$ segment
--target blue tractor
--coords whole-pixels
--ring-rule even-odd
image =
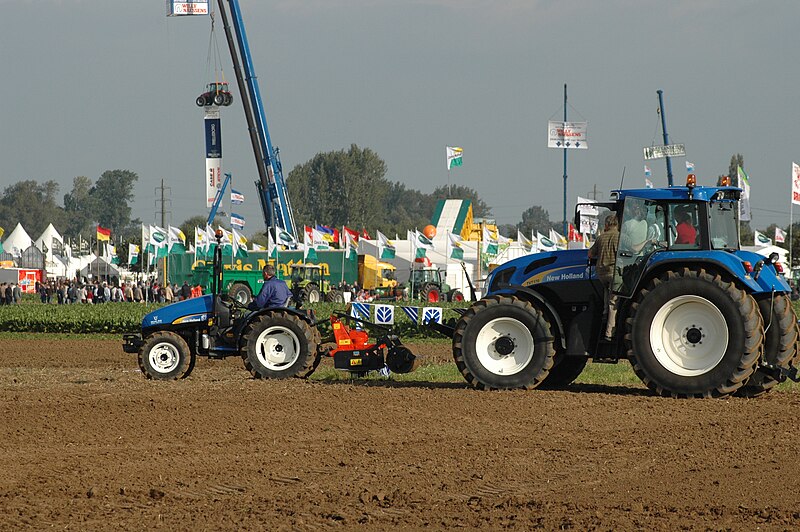
[[[741,189],[728,186],[711,187],[695,186],[693,174],[682,187],[613,191],[610,202],[576,206],[576,225],[616,215],[621,232],[611,287],[618,300],[614,335],[605,341],[604,291],[586,249],[531,254],[498,266],[488,275],[484,298],[470,306],[451,330],[454,358],[460,372],[472,386],[481,389],[560,387],[575,381],[589,360],[614,363],[626,358],[639,378],[656,394],[678,397],[719,397],[735,394],[754,396],[765,393],[787,377],[797,377],[793,364],[797,356],[800,332],[790,298],[791,291],[775,254],[767,257],[739,249],[738,206]],[[692,224],[691,239],[679,238],[678,220]]]
[[[212,294],[177,302],[155,310],[143,317],[141,334],[127,334],[123,336],[123,348],[125,352],[137,354],[139,367],[147,379],[172,380],[188,377],[198,356],[220,359],[230,356],[241,356],[245,366],[255,378],[283,378],[309,375],[316,367],[314,362],[319,360],[318,347],[322,340],[312,312],[289,307],[269,308],[251,312],[227,294],[219,293],[222,287],[222,246],[218,244],[215,251],[212,287]],[[221,233],[217,235],[218,243],[222,237]]]

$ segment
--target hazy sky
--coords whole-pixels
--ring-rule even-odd
[[[464,147],[464,165],[451,171],[450,181],[474,188],[491,207],[498,223],[517,223],[526,207],[541,205],[558,221],[562,210],[562,151],[546,148],[547,120],[563,118],[563,84],[568,84],[570,120],[588,121],[589,150],[569,152],[568,209],[596,186],[602,198],[619,185],[624,167],[626,187],[643,187],[643,146],[661,144],[656,89],[664,90],[668,133],[672,143],[683,143],[701,184],[714,184],[717,175],[726,173],[731,154],[742,153],[751,180],[754,227],[789,223],[790,162],[800,160],[798,140],[800,69],[796,28],[800,11],[798,0],[309,0],[242,0],[241,5],[274,145],[280,148],[285,174],[319,152],[343,149],[353,143],[373,149],[388,165],[388,178],[424,192],[447,183],[445,145]],[[0,138],[0,188],[23,179],[56,180],[67,194],[76,175],[97,179],[105,169],[129,169],[139,175],[133,216],[155,222],[155,189],[163,178],[171,190],[172,222],[176,224],[193,215],[206,214],[203,184],[204,165],[203,112],[193,101],[215,72],[209,57],[210,17],[166,18],[164,0],[0,0],[0,60],[4,102]],[[222,111],[224,167],[248,201],[238,212],[247,218],[246,234],[264,229],[253,183],[256,173],[238,93],[234,105]],[[216,33],[226,77],[236,86],[220,23]],[[664,161],[649,161],[656,186],[667,184]],[[685,181],[684,158],[673,159],[676,183]]]

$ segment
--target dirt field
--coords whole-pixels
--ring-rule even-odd
[[[244,370],[240,360],[200,361],[190,379],[162,384],[144,380],[133,356],[124,354],[117,341],[0,340],[0,345],[0,529],[162,529],[166,530],[275,529],[293,530],[426,528],[656,530],[698,529],[773,530],[796,529],[800,524],[800,464],[795,419],[800,411],[800,394],[780,392],[759,399],[677,400],[650,397],[644,389],[578,386],[565,391],[477,392],[458,384],[355,382],[254,381]]]

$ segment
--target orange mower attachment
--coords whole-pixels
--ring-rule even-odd
[[[348,315],[339,313],[330,316],[330,320],[336,346],[328,352],[328,356],[334,357],[334,368],[360,374],[372,371],[380,371],[386,368],[395,373],[408,373],[417,368],[416,358],[408,348],[402,345],[399,338],[386,328]],[[369,333],[363,330],[354,329],[345,324],[341,318],[358,323],[370,328],[379,329],[387,334],[377,339],[374,343],[369,343]]]

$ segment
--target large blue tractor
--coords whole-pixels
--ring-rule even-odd
[[[322,340],[312,313],[289,307],[266,308],[251,313],[237,301],[226,294],[219,294],[222,285],[221,244],[215,249],[213,290],[211,294],[174,303],[151,312],[143,318],[141,334],[126,334],[123,338],[125,352],[138,354],[139,367],[148,379],[170,380],[188,377],[198,355],[221,359],[230,356],[241,356],[247,369],[255,378],[281,378],[310,375],[319,359],[318,347]]]
[[[777,254],[767,257],[739,249],[738,206],[741,190],[730,186],[712,187],[694,186],[692,174],[686,186],[661,189],[620,190],[612,193],[612,202],[576,206],[576,224],[617,216],[621,230],[612,288],[619,301],[613,338],[605,342],[604,291],[586,250],[569,250],[528,255],[498,266],[487,278],[484,298],[469,307],[452,329],[454,359],[460,371],[473,387],[484,389],[563,387],[578,377],[588,361],[609,362],[628,359],[637,376],[656,394],[680,397],[719,397],[735,393],[750,396],[762,394],[795,372],[793,364],[798,353],[800,332]],[[678,219],[692,224],[694,239],[679,239]]]

